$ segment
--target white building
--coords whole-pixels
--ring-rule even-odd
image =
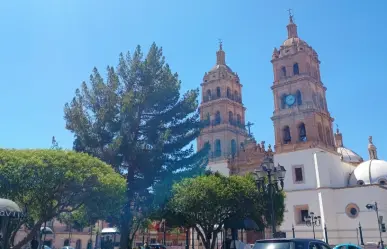
[[[333,118],[330,114],[326,97],[326,88],[321,80],[320,63],[317,52],[303,40],[298,37],[297,27],[291,15],[287,27],[288,37],[279,48],[274,49],[272,59],[274,78],[272,86],[274,105],[272,120],[274,124],[275,142],[275,152],[274,161],[285,167],[287,171],[285,179],[286,207],[284,221],[279,230],[286,232],[288,237],[292,237],[293,227],[296,237],[313,237],[312,229],[305,220],[305,216],[309,216],[311,212],[321,217],[321,224],[314,229],[316,238],[325,239],[324,226],[326,226],[329,243],[334,244],[345,242],[360,243],[359,225],[361,223],[364,243],[380,241],[376,211],[367,209],[365,205],[377,202],[380,216],[387,218],[387,162],[377,158],[377,150],[370,137],[368,146],[369,160],[364,161],[358,154],[343,146],[343,137],[338,128],[335,134],[332,128]],[[217,54],[217,65],[204,76],[202,86],[203,99],[200,110],[202,120],[208,121],[208,126],[204,128],[198,140],[198,149],[210,142],[212,151],[209,169],[226,174],[243,174],[254,171],[260,164],[266,151],[264,142],[243,144],[249,136],[240,124],[245,125],[245,109],[242,102],[242,94],[239,76],[226,65],[225,53],[221,46]],[[383,240],[387,243],[387,234],[382,232]]]

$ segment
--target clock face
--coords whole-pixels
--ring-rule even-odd
[[[295,98],[294,95],[290,95],[292,94],[288,95],[287,94],[285,101],[288,106],[292,106],[295,102]]]

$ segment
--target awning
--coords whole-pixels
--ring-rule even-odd
[[[44,234],[54,234],[54,233],[50,227],[41,227],[40,230],[41,233]]]
[[[118,229],[116,228],[103,228],[101,232],[101,234],[118,233]]]
[[[20,207],[14,202],[10,200],[0,198],[0,216],[5,217],[20,218],[24,216],[24,215],[21,211]]]

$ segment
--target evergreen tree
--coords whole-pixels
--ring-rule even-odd
[[[65,105],[65,111],[66,128],[75,135],[74,150],[88,153],[99,158],[109,164],[118,172],[125,176],[127,183],[126,203],[123,208],[120,221],[121,241],[120,249],[127,249],[133,212],[138,196],[147,195],[150,189],[161,186],[165,178],[167,186],[171,186],[174,179],[195,175],[202,171],[207,162],[208,147],[196,153],[190,143],[199,135],[201,127],[198,110],[198,89],[188,91],[180,96],[181,83],[176,72],[172,73],[162,53],[162,49],[153,44],[145,57],[138,45],[133,55],[126,55],[120,54],[118,66],[116,70],[112,67],[107,66],[107,77],[105,81],[95,67],[90,77],[90,84],[82,83],[81,89],[77,89],[73,100]],[[164,201],[165,197],[156,196]]]

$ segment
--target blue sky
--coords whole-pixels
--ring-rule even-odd
[[[327,88],[328,107],[344,136],[344,144],[368,159],[367,148],[368,136],[372,135],[380,157],[387,160],[386,105],[387,83],[385,75],[387,49],[386,43],[387,2],[382,0],[367,1],[331,0],[320,1],[300,0],[246,0],[242,1],[196,0],[135,1],[131,0],[30,0],[18,1],[4,1],[0,10],[0,72],[1,76],[0,105],[0,147],[15,148],[48,148],[51,143],[51,138],[54,134],[61,146],[71,148],[73,137],[64,127],[63,105],[72,99],[75,90],[83,80],[87,80],[94,65],[104,73],[107,65],[117,65],[119,52],[132,51],[138,43],[146,50],[153,41],[163,47],[165,56],[173,71],[178,72],[183,83],[183,90],[199,87],[203,76],[215,63],[215,53],[218,47],[218,39],[222,37],[228,65],[238,73],[244,86],[242,94],[247,110],[247,119],[256,124],[252,129],[257,140],[264,140],[268,143],[274,142],[273,125],[270,119],[273,109],[273,99],[270,87],[274,78],[270,61],[273,48],[278,46],[286,39],[287,9],[293,8],[299,36],[310,44],[318,53],[321,61],[322,79]]]

